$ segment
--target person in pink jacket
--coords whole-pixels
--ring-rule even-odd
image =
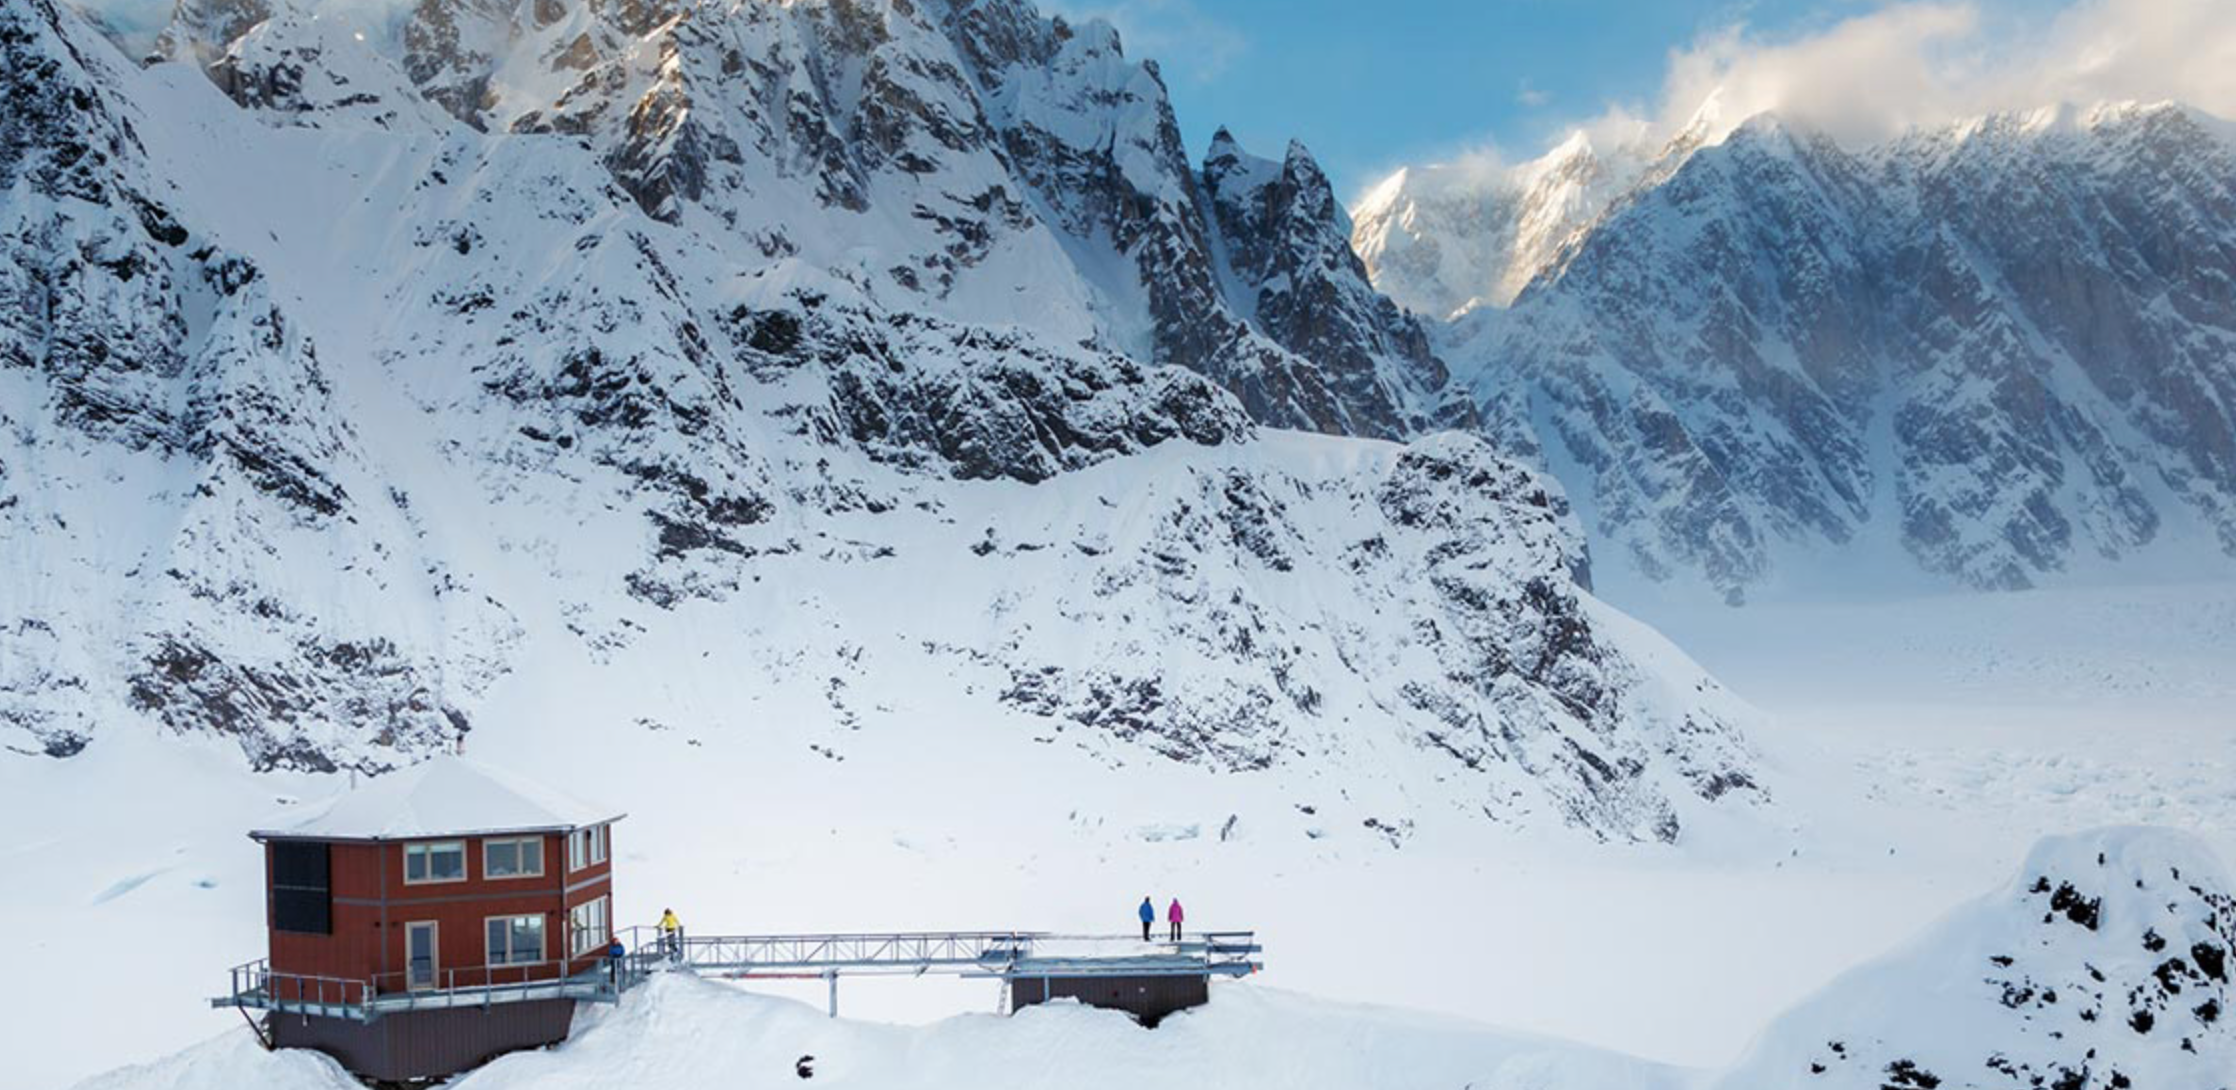
[[[1182,939],[1182,930],[1185,914],[1181,903],[1175,898],[1171,902],[1167,912],[1171,941],[1178,942]]]

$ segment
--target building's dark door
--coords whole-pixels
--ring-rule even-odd
[[[438,987],[439,962],[438,924],[432,920],[406,923],[407,945],[407,986],[414,990]]]

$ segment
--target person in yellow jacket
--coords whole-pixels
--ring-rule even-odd
[[[680,921],[672,909],[664,909],[658,925],[664,952],[671,956],[680,956],[681,952],[682,927]]]

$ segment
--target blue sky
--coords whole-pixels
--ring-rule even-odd
[[[1891,6],[1866,0],[1298,0],[1042,0],[1050,10],[1107,17],[1124,33],[1129,56],[1158,58],[1192,151],[1198,154],[1221,123],[1260,154],[1277,154],[1291,136],[1306,141],[1346,198],[1396,166],[1491,145],[1514,157],[1533,154],[1577,122],[1602,114],[1611,104],[1649,112],[1660,97],[1671,54],[1742,25],[1749,39],[1773,43],[1808,38]],[[2067,0],[1989,0],[1981,14],[1984,34],[2047,20]]]

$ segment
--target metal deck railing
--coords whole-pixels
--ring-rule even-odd
[[[1200,932],[1177,941],[1140,941],[1131,936],[1073,935],[1020,931],[800,934],[790,935],[697,936],[683,931],[663,936],[656,928],[630,927],[621,932],[635,980],[654,970],[682,970],[734,979],[821,978],[829,984],[829,1014],[838,1014],[838,982],[843,976],[941,974],[1006,980],[1090,976],[1244,976],[1263,967],[1253,957],[1263,951],[1251,931]]]
[[[627,962],[617,970],[601,962],[595,968],[568,975],[566,962],[550,961],[515,965],[455,967],[421,974],[389,973],[360,979],[273,971],[265,958],[231,968],[227,994],[209,1000],[212,1006],[371,1022],[386,1014],[408,1011],[483,1007],[536,1000],[565,999],[612,1002],[641,979]]]

